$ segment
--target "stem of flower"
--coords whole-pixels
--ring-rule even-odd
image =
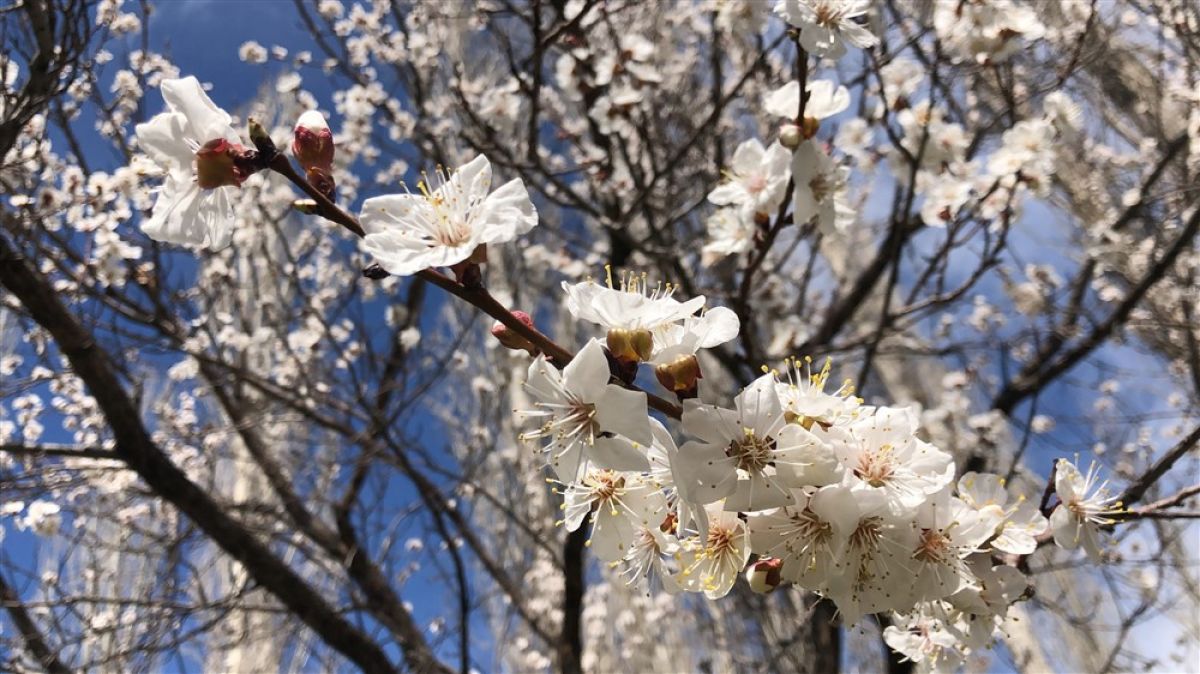
[[[574,355],[537,330],[525,324],[491,295],[484,286],[466,286],[432,268],[418,272],[417,276],[435,285],[474,306],[531,342],[560,368],[568,364]],[[269,161],[268,166],[271,170],[285,177],[317,203],[316,214],[343,227],[361,239],[366,233],[355,217],[341,208],[314,186],[294,168],[289,159],[283,153],[276,153]],[[679,406],[651,393],[642,391],[646,394],[649,406],[675,419],[681,418],[682,411]],[[636,385],[622,383],[629,389],[641,391]]]

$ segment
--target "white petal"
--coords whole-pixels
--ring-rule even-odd
[[[607,385],[603,395],[596,403],[596,420],[602,431],[617,433],[644,446],[650,445],[653,438],[648,419],[646,394],[639,391],[632,391],[617,385]]]
[[[697,343],[697,348],[711,348],[727,342],[733,339],[739,334],[740,322],[735,312],[725,307],[714,307],[700,316],[691,329],[698,336]]]
[[[185,139],[186,118],[178,113],[166,112],[155,116],[150,120],[135,127],[139,147],[159,165],[169,170],[184,169],[191,172],[194,152]]]
[[[650,470],[650,464],[645,452],[645,445],[641,445],[620,436],[597,438],[595,442],[588,450],[589,458],[599,467],[620,471],[634,471],[641,472]]]
[[[596,403],[604,396],[610,377],[608,361],[598,340],[592,339],[583,347],[563,370],[565,388],[585,403]]]
[[[742,432],[738,420],[738,414],[734,411],[702,403],[695,399],[684,400],[684,409],[682,417],[683,427],[688,434],[699,438],[709,443],[718,444],[727,444],[731,440],[739,437]]]
[[[526,233],[538,224],[538,216],[521,179],[513,179],[503,185],[487,197],[479,207],[479,213],[472,215],[472,221],[481,232],[480,239],[486,243],[498,243],[512,241],[518,236]]]
[[[190,76],[180,79],[164,80],[160,87],[164,99],[172,110],[182,113],[186,119],[191,138],[202,145],[207,142],[219,138],[223,138],[232,142],[239,142],[237,134],[231,128],[231,117],[210,99],[194,76]]]
[[[460,204],[464,206],[470,203],[478,203],[486,197],[491,187],[492,172],[490,163],[485,156],[481,155],[454,171],[444,185],[437,190],[436,194],[441,195],[447,202]]]
[[[409,276],[428,268],[452,266],[469,258],[480,242],[471,240],[462,245],[453,247],[441,246],[430,246],[403,233],[400,229],[385,232],[367,235],[360,243],[361,249],[372,255],[378,264],[390,273],[399,276]]]
[[[730,180],[718,186],[711,191],[707,197],[710,203],[717,205],[739,204],[743,202],[748,198],[748,194],[742,184],[735,180]]]
[[[685,491],[689,494],[692,501],[703,504],[716,502],[732,493],[737,486],[737,474],[721,446],[690,441],[680,447],[677,476],[680,483],[686,485]]]
[[[761,165],[765,151],[763,145],[756,139],[752,138],[741,143],[736,149],[731,162],[731,168],[736,175],[747,175],[757,172]]]
[[[860,513],[857,500],[850,489],[840,486],[828,486],[820,489],[812,497],[808,507],[819,517],[823,520],[830,523],[840,536],[848,536],[854,532],[858,525],[860,517]]]
[[[547,360],[544,355],[540,355],[531,362],[527,372],[526,387],[531,390],[540,401],[558,401],[560,395],[557,388],[561,385],[561,374]]]
[[[429,205],[427,200],[417,195],[404,193],[379,196],[367,199],[363,204],[359,220],[367,234],[388,232],[395,229],[406,230],[411,228],[406,227],[402,218],[416,211],[427,218],[434,219],[437,215]]]
[[[737,479],[735,491],[726,499],[725,509],[730,512],[750,512],[766,510],[794,504],[795,500],[790,490],[773,477],[757,472],[750,472],[749,479]]]
[[[800,84],[796,81],[790,81],[764,98],[764,107],[769,114],[790,119],[795,119],[799,112],[800,96]]]
[[[828,118],[845,110],[849,107],[851,100],[849,92],[845,87],[837,85],[831,80],[817,80],[810,83],[808,87],[810,98],[806,107],[806,116],[822,119]]]

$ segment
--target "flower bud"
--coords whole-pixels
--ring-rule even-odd
[[[782,580],[781,574],[782,560],[777,558],[763,558],[751,565],[745,572],[745,576],[752,591],[762,594],[770,593],[781,584]]]
[[[325,119],[318,111],[310,110],[301,115],[295,127],[292,151],[298,161],[306,171],[321,170],[327,175],[331,172],[335,149],[331,132]]]
[[[698,381],[702,376],[698,360],[695,355],[690,354],[679,357],[669,362],[655,367],[655,374],[658,380],[664,387],[673,392],[679,394],[690,392],[696,389]]]
[[[197,185],[203,189],[212,189],[224,186],[238,186],[245,181],[249,174],[241,165],[240,158],[249,151],[245,148],[222,138],[218,138],[205,143],[195,155],[195,168]]]
[[[607,345],[610,352],[618,361],[629,363],[637,363],[649,360],[653,346],[653,336],[649,330],[641,329],[612,329],[607,334]]]
[[[273,159],[277,152],[276,146],[264,126],[256,118],[248,118],[248,130],[251,141],[263,156],[265,161],[268,162]]]
[[[524,350],[535,356],[537,348],[527,339],[501,322],[497,322],[491,329],[491,333],[504,347],[515,350]],[[526,312],[516,310],[511,312],[519,321],[530,328],[535,329],[532,317]]]
[[[804,140],[803,130],[797,125],[789,122],[782,125],[779,132],[779,141],[781,145],[790,150],[795,150]]]

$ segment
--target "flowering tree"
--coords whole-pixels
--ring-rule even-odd
[[[297,1],[288,13],[310,45],[302,50],[245,42],[239,78],[265,81],[254,100],[236,100],[175,66],[154,30],[155,7],[112,0],[22,0],[0,8],[0,157],[0,537],[0,657],[14,670],[727,671],[947,670],[996,664],[1022,670],[1186,669],[1197,660],[1196,444],[1200,439],[1199,249],[1200,12],[1188,1],[726,0],[668,3],[580,0],[450,3]]]

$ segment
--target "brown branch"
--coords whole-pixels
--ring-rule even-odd
[[[51,648],[41,631],[30,615],[20,597],[15,590],[1,574],[0,577],[0,602],[8,612],[9,617],[24,641],[27,649],[35,661],[39,664],[50,674],[68,674],[72,671],[63,664],[55,650]]]
[[[1149,470],[1124,490],[1120,497],[1121,504],[1125,507],[1142,499],[1149,489],[1162,477],[1169,471],[1176,462],[1194,448],[1200,440],[1200,425],[1173,447],[1156,460]]]
[[[0,235],[0,284],[20,301],[33,319],[54,338],[59,350],[70,363],[75,375],[80,377],[104,414],[116,443],[114,452],[157,493],[190,519],[230,556],[240,562],[255,581],[272,593],[323,640],[366,672],[394,672],[391,662],[380,646],[340,615],[322,596],[244,527],[225,513],[206,491],[189,479],[152,440],[134,403],[118,379],[115,366],[91,335],[65,306],[51,285],[4,237]],[[418,669],[431,669],[434,662],[410,652],[405,654]]]
[[[1101,345],[1122,325],[1152,287],[1163,278],[1179,256],[1190,247],[1200,226],[1200,208],[1197,208],[1185,225],[1181,233],[1154,266],[1150,269],[1110,315],[1072,348],[1048,364],[1041,360],[1033,361],[1002,389],[991,404],[993,408],[1008,414],[1023,400],[1045,386],[1071,368]]]
[[[560,368],[572,360],[574,354],[559,345],[538,330],[523,323],[498,301],[483,286],[470,286],[457,282],[432,268],[418,272],[417,277],[429,282],[474,306],[531,342]],[[365,233],[357,219],[334,203],[318,191],[302,176],[296,171],[288,159],[282,154],[276,154],[269,164],[270,169],[286,177],[314,200],[317,204],[316,214],[347,229],[358,237],[363,237]],[[629,383],[626,388],[645,393],[649,405],[655,409],[677,419],[681,418],[682,410],[679,406]]]
[[[0,445],[0,452],[18,455],[75,458],[102,460],[115,460],[119,462],[120,458],[114,451],[92,447],[79,447],[68,445],[51,444],[31,445],[5,443]]]
[[[333,557],[344,564],[350,577],[361,590],[367,607],[396,637],[406,653],[413,651],[419,654],[419,660],[425,668],[448,672],[434,657],[419,628],[383,572],[360,547],[352,531],[336,532],[312,513],[293,489],[285,468],[278,462],[254,429],[246,414],[246,400],[235,396],[222,385],[220,374],[212,363],[200,362],[200,368],[222,408],[229,417],[243,444],[290,518],[302,532]]]

